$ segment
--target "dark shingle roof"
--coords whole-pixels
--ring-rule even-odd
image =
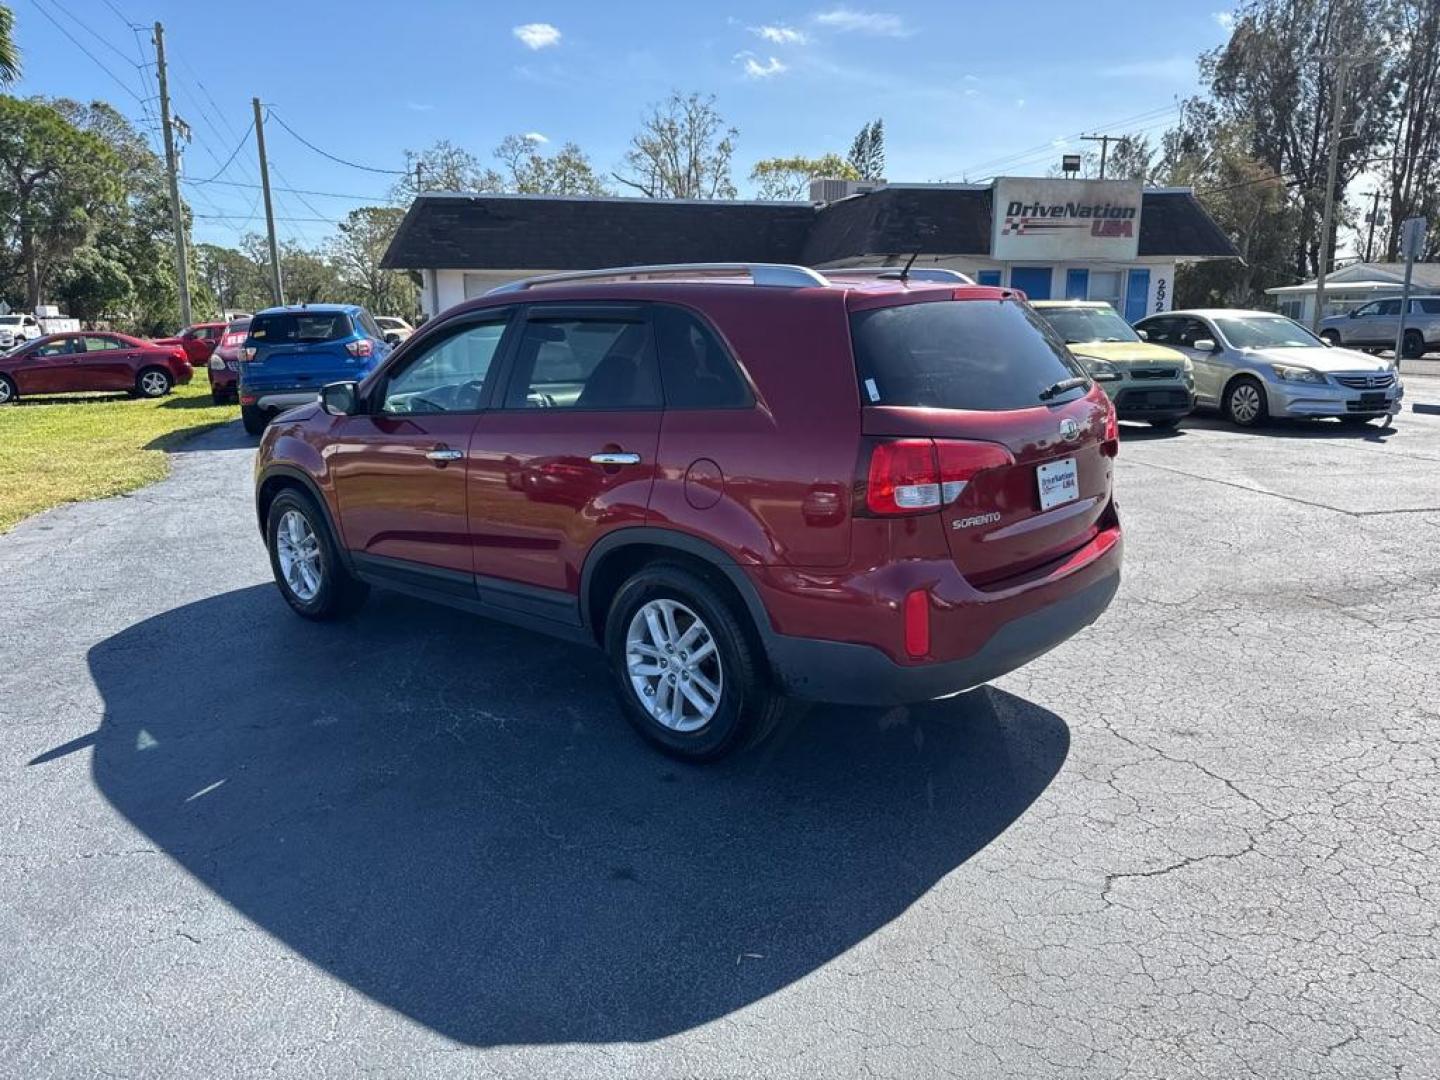
[[[992,214],[990,190],[985,187],[896,185],[822,206],[805,203],[666,200],[537,196],[426,194],[414,200],[382,263],[391,269],[577,269],[676,262],[774,262],[818,265],[855,257],[924,254],[989,255]],[[1144,192],[1138,254],[1183,257],[1238,257],[1238,252],[1189,191]]]

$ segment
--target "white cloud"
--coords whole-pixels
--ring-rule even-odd
[[[512,29],[512,34],[527,47],[533,50],[537,50],[557,45],[561,39],[562,35],[559,29],[549,23],[530,23],[517,26]]]
[[[1219,27],[1228,32],[1233,30],[1236,22],[1236,17],[1232,12],[1222,11],[1212,13],[1212,18]]]
[[[525,141],[536,144],[544,144],[550,141],[544,134],[537,132],[528,132],[523,135]]]
[[[770,43],[780,45],[801,45],[806,43],[807,37],[802,31],[782,25],[761,25],[748,28],[750,32]]]
[[[855,32],[878,36],[904,37],[910,33],[900,16],[888,13],[862,11],[843,7],[819,13],[814,16],[816,23],[826,28],[842,32]]]
[[[745,51],[735,55],[733,59],[742,65],[746,77],[752,79],[767,79],[787,71],[787,66],[776,57],[760,58],[749,52]]]
[[[962,81],[969,83],[976,83],[980,81],[978,76],[971,74],[965,74]]]

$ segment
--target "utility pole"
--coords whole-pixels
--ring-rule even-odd
[[[175,241],[176,268],[181,320],[184,327],[191,326],[192,317],[184,227],[184,218],[178,185],[177,162],[168,90],[167,71],[164,48],[164,26],[158,21],[154,25],[153,43],[155,47],[159,95],[168,180],[172,225]]]
[[[1100,162],[1099,179],[1105,179],[1108,153],[1108,142],[1114,140],[1118,141],[1119,136],[1101,135],[1082,135],[1080,141],[1100,142],[1102,147]]]
[[[259,159],[259,167],[266,218],[272,299],[273,304],[277,306],[284,304],[283,288],[268,172],[268,165],[265,147],[261,101],[256,96],[252,101]]]
[[[1311,324],[1312,330],[1318,334],[1324,314],[1326,280],[1329,267],[1330,252],[1341,123],[1344,103],[1351,67],[1357,60],[1350,56],[1335,57],[1336,65],[1336,83],[1332,105],[1326,186],[1318,258],[1315,303]]]
[[[1370,213],[1367,217],[1368,229],[1364,252],[1364,262],[1370,263],[1372,255],[1372,247],[1375,228],[1380,214],[1378,209],[1381,192],[1377,190],[1366,194],[1372,198],[1372,208]]]
[[[1405,220],[1401,228],[1401,252],[1406,262],[1394,354],[1397,377],[1401,367],[1406,331],[1406,317],[1409,310],[1414,262],[1423,249],[1427,227],[1426,219],[1418,217]]]

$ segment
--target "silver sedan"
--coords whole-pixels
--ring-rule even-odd
[[[1217,408],[1237,426],[1253,427],[1271,416],[1295,418],[1333,417],[1355,425],[1400,412],[1404,386],[1392,362],[1348,349],[1332,347],[1294,321],[1274,313],[1233,309],[1205,309],[1167,312],[1150,316],[1135,324],[1152,342],[1178,349],[1191,358],[1194,367],[1197,404]]]

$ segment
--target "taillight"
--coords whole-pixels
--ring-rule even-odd
[[[867,478],[866,506],[871,513],[886,516],[927,512],[955,502],[974,477],[985,470],[1011,465],[1015,462],[1008,448],[996,443],[969,440],[899,439],[876,443],[872,449]]]
[[[367,358],[371,356],[373,351],[373,347],[372,342],[368,339],[362,339],[347,343],[346,348],[350,355],[359,358]]]
[[[244,341],[246,334],[242,332],[225,334],[221,342],[220,348],[234,348],[240,346]]]
[[[1107,395],[1105,398],[1106,414],[1104,440],[1101,447],[1101,451],[1105,456],[1113,458],[1118,455],[1119,443],[1118,425],[1116,407]]]
[[[170,359],[180,361],[187,360],[187,355],[183,349],[174,349],[170,351]]]
[[[252,361],[255,357],[257,352],[257,347],[243,347],[238,350],[237,358],[241,361],[246,362]]]

